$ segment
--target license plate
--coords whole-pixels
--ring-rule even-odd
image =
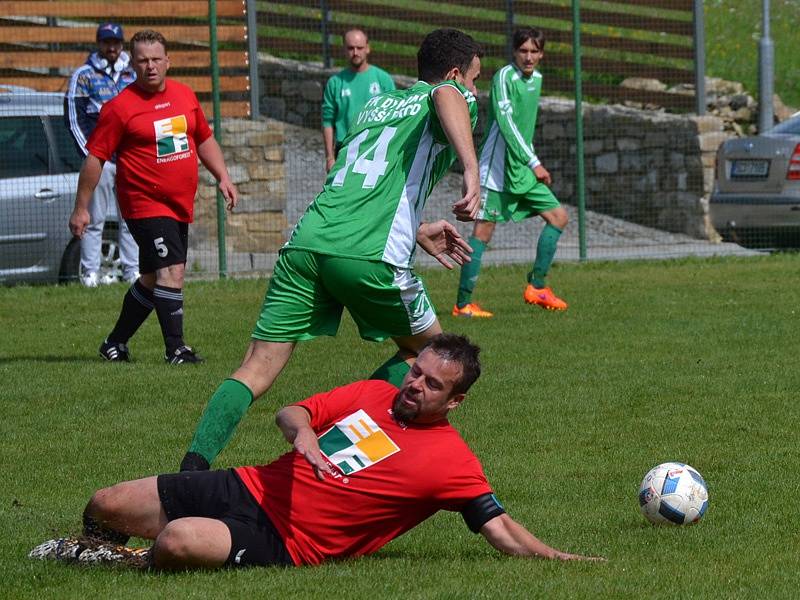
[[[766,177],[768,175],[769,167],[769,160],[750,160],[736,160],[732,161],[731,177],[752,178]]]

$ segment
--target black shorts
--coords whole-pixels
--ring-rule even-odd
[[[154,217],[139,219],[126,219],[126,223],[139,248],[139,269],[142,274],[154,273],[159,269],[186,262],[188,243],[188,223],[178,221],[168,217]]]
[[[247,489],[235,472],[230,470],[185,472],[157,476],[157,486],[160,500],[169,521],[185,517],[204,517],[220,520],[229,528],[232,544],[226,564],[232,566],[266,566],[270,565],[293,566],[293,562],[279,534],[266,514]]]

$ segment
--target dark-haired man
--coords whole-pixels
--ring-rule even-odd
[[[494,316],[471,299],[478,278],[483,250],[491,239],[497,222],[517,221],[539,215],[545,222],[537,243],[536,257],[528,276],[523,298],[525,302],[550,310],[566,310],[568,305],[547,286],[546,278],[556,252],[558,241],[568,221],[568,214],[549,188],[552,178],[535,153],[533,143],[543,77],[537,68],[544,55],[545,38],[540,29],[522,28],[515,32],[512,41],[514,61],[497,71],[493,79],[490,95],[489,121],[480,156],[482,206],[469,243],[474,249],[473,260],[462,268],[456,302],[451,314],[456,317],[483,318]]]
[[[478,460],[446,418],[449,412],[461,405],[470,386],[480,376],[479,349],[463,337],[446,333],[429,340],[399,389],[382,380],[362,381],[319,394],[280,410],[275,421],[294,450],[265,466],[164,475],[122,483],[96,492],[84,511],[84,540],[51,540],[34,549],[30,556],[89,562],[121,562],[170,570],[229,566],[316,565],[330,560],[371,554],[440,510],[459,511],[469,528],[505,554],[571,560],[588,558],[560,551],[546,545],[508,516],[494,495]],[[129,536],[156,539],[151,552],[117,546]]]
[[[121,213],[139,247],[139,269],[142,276],[127,290],[117,324],[99,348],[100,356],[109,361],[129,361],[128,341],[155,308],[165,344],[164,360],[170,364],[197,363],[203,360],[183,340],[183,284],[188,245],[188,226],[192,219],[198,180],[198,158],[216,179],[230,210],[237,204],[237,191],[229,176],[220,147],[214,138],[195,94],[189,87],[166,77],[170,64],[164,37],[153,30],[142,30],[131,38],[132,65],[137,75],[136,81],[103,107],[98,123],[86,145],[89,152],[80,173],[74,210],[68,223],[74,235],[81,238],[89,221],[88,204],[105,162],[117,154],[117,190]]]
[[[372,376],[399,385],[420,348],[441,330],[433,305],[419,277],[412,271],[416,243],[450,269],[449,257],[461,265],[472,251],[449,222],[421,223],[422,213],[431,190],[458,156],[463,166],[463,197],[452,205],[457,219],[474,219],[479,203],[478,165],[471,136],[477,116],[473,82],[479,76],[481,48],[470,36],[451,28],[431,32],[422,43],[418,53],[419,82],[407,89],[388,92],[371,98],[356,118],[321,192],[306,210],[279,256],[250,345],[239,369],[223,382],[209,401],[180,470],[206,469],[226,443],[253,400],[268,390],[291,356],[296,342],[324,335],[335,335],[345,306],[354,319],[364,340],[379,341],[392,337],[400,350]]]
[[[97,50],[89,54],[85,63],[72,73],[65,96],[65,119],[75,142],[84,157],[88,153],[86,143],[97,122],[102,106],[135,81],[136,74],[130,63],[130,55],[123,50],[124,32],[119,24],[107,22],[100,24],[96,32]],[[102,246],[102,235],[107,215],[118,210],[115,188],[116,166],[113,157],[103,165],[102,174],[89,204],[90,222],[86,227],[80,245],[80,282],[87,287],[94,287],[102,283],[112,283],[115,279],[113,273],[100,273]],[[138,248],[124,221],[120,216],[118,238],[122,280],[132,284],[138,277]]]

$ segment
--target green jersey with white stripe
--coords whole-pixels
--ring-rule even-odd
[[[428,195],[455,160],[455,152],[448,141],[436,113],[433,96],[441,86],[455,86],[467,101],[473,129],[477,119],[477,105],[473,94],[455,82],[449,81],[434,85],[420,81],[408,89],[391,91],[371,98],[354,121],[321,192],[311,204],[298,222],[286,246],[342,257],[382,261],[401,268],[411,267],[416,243],[416,234]]]
[[[523,194],[531,190],[537,181],[532,169],[540,164],[533,147],[533,137],[537,117],[543,76],[536,70],[527,79],[516,65],[511,64],[502,68],[494,75],[491,88],[487,130],[480,152],[480,174],[481,186],[490,190]]]

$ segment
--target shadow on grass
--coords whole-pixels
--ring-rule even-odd
[[[42,355],[20,355],[9,357],[0,357],[0,365],[24,362],[55,363],[92,363],[101,364],[102,360],[95,356],[70,356],[60,355],[56,356]]]

